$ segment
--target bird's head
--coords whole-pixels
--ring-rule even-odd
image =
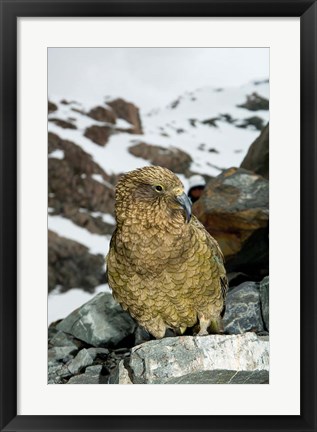
[[[139,216],[140,220],[154,220],[159,223],[161,217],[171,219],[179,223],[189,222],[191,217],[191,203],[187,195],[185,194],[183,185],[177,176],[169,170],[158,166],[149,166],[129,172],[121,177],[116,188],[116,216],[118,221],[128,219],[133,214],[136,218],[136,212]]]

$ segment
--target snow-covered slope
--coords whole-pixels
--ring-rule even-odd
[[[179,96],[166,107],[154,109],[147,113],[140,111],[143,133],[139,135],[125,132],[132,125],[121,118],[117,118],[115,125],[95,120],[85,114],[94,107],[101,106],[111,110],[102,98],[93,104],[74,102],[62,103],[62,99],[49,94],[49,100],[56,105],[57,109],[49,115],[48,131],[74,143],[84,150],[107,174],[119,174],[143,166],[150,165],[150,161],[134,156],[129,152],[129,148],[140,142],[165,148],[176,147],[192,157],[190,172],[216,176],[224,169],[240,165],[251,144],[259,135],[261,126],[265,126],[269,120],[269,109],[261,109],[261,104],[251,110],[241,106],[255,97],[267,102],[269,98],[269,85],[268,81],[250,83],[241,87],[220,89],[209,87],[200,88]],[[53,215],[50,210],[49,219],[49,229],[64,237],[70,238],[87,246],[92,253],[107,253],[110,236],[93,234],[60,215]],[[115,129],[105,146],[97,145],[84,135],[87,128],[93,126],[108,126]],[[50,321],[62,317],[56,305],[56,289],[53,296],[49,296],[49,312]],[[71,290],[74,294],[73,300],[70,292],[67,296],[68,312],[81,304],[83,298],[76,295],[77,290]],[[114,224],[114,219],[108,213],[94,213],[110,224]],[[62,150],[54,150],[48,157],[62,160],[65,156]],[[100,174],[92,174],[91,178],[113,188],[113,184],[108,184]],[[62,120],[76,128],[61,127],[54,119]],[[187,189],[189,181],[183,173],[177,173]],[[83,207],[79,212],[86,212]]]

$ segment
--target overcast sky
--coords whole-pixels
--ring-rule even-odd
[[[186,91],[191,91],[203,86],[222,87],[243,85],[253,80],[269,78],[269,49],[265,48],[48,48],[48,97],[55,95],[81,102],[95,103],[102,101],[105,96],[122,97],[138,105],[142,110],[147,111],[160,106],[165,106]]]

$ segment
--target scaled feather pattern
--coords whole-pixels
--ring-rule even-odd
[[[223,328],[221,316],[225,305],[225,298],[228,285],[221,251],[216,240],[212,238],[195,216],[191,215],[190,202],[178,177],[167,169],[156,166],[149,166],[132,171],[122,176],[117,185],[115,209],[116,215],[116,229],[111,240],[109,252],[106,259],[109,285],[112,289],[114,297],[137,321],[143,327],[156,338],[163,338],[168,328],[179,334],[183,334],[187,328],[196,327],[198,334],[221,333]]]

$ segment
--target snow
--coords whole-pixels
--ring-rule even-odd
[[[88,248],[92,254],[101,254],[105,257],[108,252],[110,236],[103,236],[96,234],[91,233],[87,230],[74,224],[71,220],[62,217],[58,215],[54,216],[48,215],[48,229],[49,229],[55,232],[60,236],[73,240],[82,244]]]
[[[55,150],[48,155],[49,158],[62,159],[64,159],[65,155],[63,150],[57,149]]]
[[[64,318],[76,309],[82,305],[90,300],[100,292],[111,292],[108,284],[104,284],[96,287],[94,293],[89,293],[79,288],[74,288],[66,292],[62,293],[60,291],[60,287],[56,287],[48,296],[48,325],[57,320]]]
[[[120,128],[121,129],[129,129],[134,126],[127,121],[123,119],[118,118],[116,121],[116,127]]]

